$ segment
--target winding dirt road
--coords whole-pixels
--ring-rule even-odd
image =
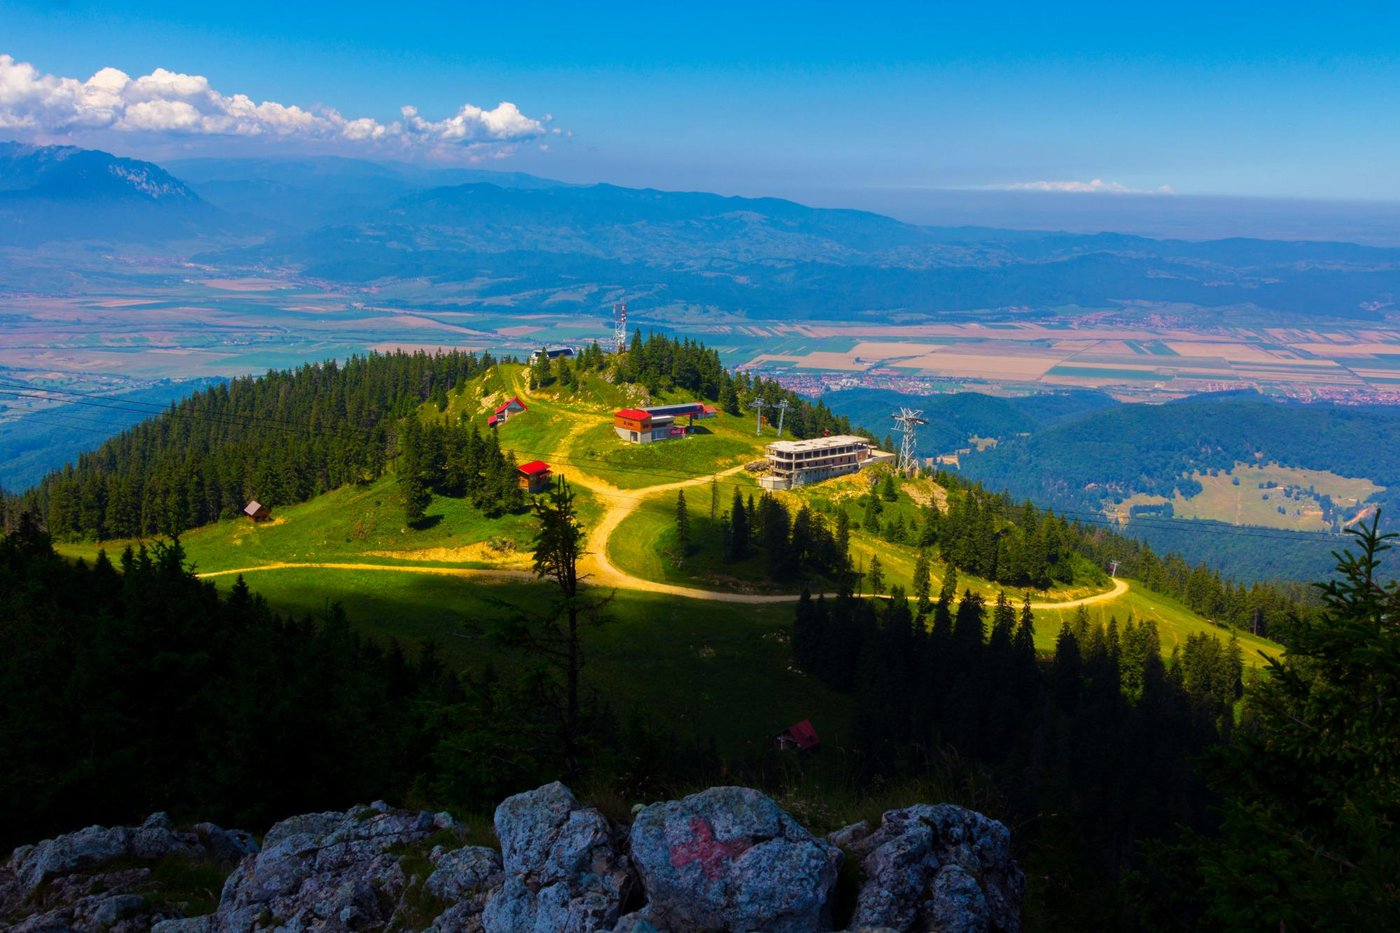
[[[637,577],[615,566],[607,555],[610,539],[621,523],[639,507],[642,500],[656,495],[707,484],[712,480],[742,472],[742,465],[708,475],[635,489],[622,490],[607,481],[580,468],[571,454],[579,435],[595,425],[582,421],[564,439],[557,456],[566,463],[573,463],[568,476],[570,482],[587,490],[599,499],[605,508],[603,519],[588,533],[586,541],[587,552],[579,567],[589,586],[666,594],[685,598],[735,604],[768,604],[794,602],[800,597],[796,594],[750,594],[676,585]],[[522,571],[342,562],[271,562],[257,566],[200,573],[201,578],[295,569],[315,569],[428,574],[488,580],[535,580],[534,574]],[[1112,590],[1076,599],[1060,602],[1031,602],[1033,610],[1061,610],[1115,600],[1130,589],[1126,581],[1114,578]],[[518,380],[514,386],[516,394],[527,399],[532,397]]]

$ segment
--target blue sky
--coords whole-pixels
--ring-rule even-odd
[[[343,121],[308,136],[231,136],[219,128],[122,130],[44,117],[28,129],[15,116],[0,135],[97,145],[137,155],[327,152],[480,162],[571,180],[796,196],[867,190],[1062,186],[1139,191],[1359,200],[1400,200],[1400,3],[1174,4],[1170,5],[967,3],[922,4],[786,3],[628,4],[523,2],[508,4],[189,4],[7,3],[0,0],[0,54],[32,66],[34,79],[88,79],[107,66],[137,78],[159,69],[203,77],[219,95],[334,110],[378,128],[390,144],[347,140]],[[403,127],[403,105],[416,106],[422,126]],[[468,102],[488,112],[447,123]],[[494,109],[504,100],[515,104],[520,116]],[[0,121],[7,86],[0,80]]]

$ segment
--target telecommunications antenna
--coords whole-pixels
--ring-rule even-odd
[[[613,308],[614,338],[614,352],[620,354],[626,351],[627,329],[627,311],[626,302],[614,303]]]

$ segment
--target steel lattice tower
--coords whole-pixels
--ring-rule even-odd
[[[614,352],[620,354],[626,351],[627,345],[627,311],[626,302],[614,303],[613,308],[614,338]]]
[[[898,466],[899,471],[906,476],[912,473],[916,466],[916,430],[918,425],[928,423],[926,419],[922,417],[922,411],[905,408],[901,408],[898,413],[891,417],[901,426],[902,433],[901,448],[899,453]]]

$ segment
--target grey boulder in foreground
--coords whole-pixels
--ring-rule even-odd
[[[718,786],[684,798],[637,808],[631,826],[614,823],[557,782],[507,799],[497,808],[493,827],[501,848],[466,844],[470,832],[447,814],[400,810],[383,803],[293,817],[273,825],[259,846],[249,834],[204,824],[182,831],[159,813],[138,827],[93,827],[18,849],[0,867],[0,927],[30,933],[69,931],[200,933],[268,931],[430,930],[439,933],[590,933],[683,933],[869,930],[1019,933],[1024,879],[1010,851],[1010,834],[1002,823],[953,805],[918,805],[884,813],[878,828],[859,823],[818,839],[758,790]],[[159,888],[171,862],[226,876],[212,912],[193,917],[195,902]]]

